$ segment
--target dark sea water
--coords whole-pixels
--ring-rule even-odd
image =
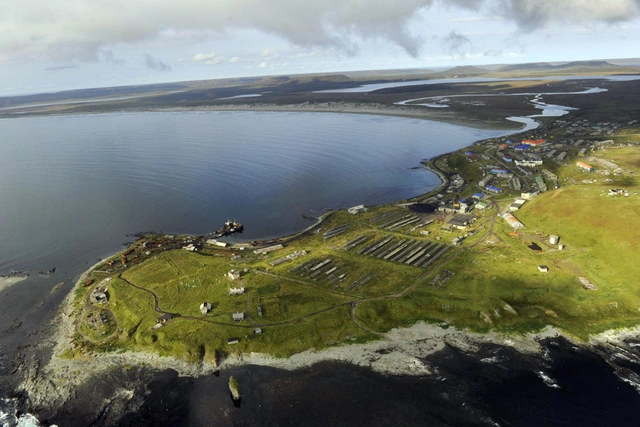
[[[44,356],[39,345],[46,340],[57,307],[81,272],[101,258],[120,250],[130,234],[146,230],[198,234],[214,231],[229,217],[246,225],[242,240],[275,237],[298,231],[311,224],[299,214],[319,215],[327,209],[392,202],[425,193],[440,183],[436,175],[423,169],[410,169],[423,160],[502,133],[418,120],[375,116],[304,113],[211,112],[87,115],[0,120],[0,274],[23,269],[30,278],[0,292],[0,391],[4,396],[12,390],[12,371],[20,360]],[[96,421],[91,406],[111,397],[119,388],[134,389],[134,398],[123,407],[109,407],[110,413],[126,413],[119,426],[167,425],[382,425],[633,425],[640,408],[637,391],[619,379],[600,357],[561,344],[550,344],[551,359],[528,358],[501,347],[485,348],[486,355],[468,355],[450,348],[428,360],[439,374],[426,378],[385,377],[364,369],[337,363],[325,363],[294,372],[250,366],[199,379],[179,378],[172,372],[152,373],[143,369],[116,373],[86,385],[73,401],[58,414],[42,421],[63,426],[115,424],[108,412]],[[240,408],[232,406],[226,382],[231,373],[241,381],[244,399]],[[547,385],[538,372],[542,369],[560,388]],[[0,425],[7,409],[0,400]],[[55,267],[51,276],[37,273]],[[497,357],[498,363],[482,361]]]

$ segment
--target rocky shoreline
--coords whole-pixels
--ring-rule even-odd
[[[587,344],[549,325],[540,332],[521,335],[511,335],[493,332],[483,334],[460,330],[445,324],[438,325],[421,322],[406,328],[395,328],[384,334],[381,340],[360,344],[342,345],[321,350],[308,350],[286,358],[277,358],[267,354],[253,353],[229,356],[216,365],[207,362],[191,363],[172,357],[165,357],[146,352],[99,353],[80,358],[71,359],[59,357],[65,349],[71,348],[74,331],[73,299],[75,294],[72,289],[61,305],[57,315],[54,330],[43,346],[53,346],[53,353],[49,361],[42,365],[36,363],[25,372],[23,380],[16,389],[18,393],[28,398],[32,412],[42,412],[51,414],[77,396],[77,390],[109,372],[141,368],[153,371],[174,370],[181,376],[198,377],[212,374],[218,371],[248,365],[254,365],[289,370],[305,368],[324,361],[337,361],[367,368],[384,375],[419,376],[432,375],[432,367],[423,359],[450,346],[467,353],[475,353],[484,345],[494,345],[510,347],[523,354],[538,355],[543,351],[541,340],[562,337],[578,347],[595,352],[608,359],[626,351],[626,339],[638,337],[640,326],[632,329],[613,330],[592,336]],[[96,264],[80,276],[73,289],[79,287]],[[638,388],[636,378],[621,375],[624,380]]]

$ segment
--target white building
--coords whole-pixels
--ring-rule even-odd
[[[245,290],[244,286],[238,286],[240,287],[235,287],[229,288],[229,295],[233,296],[236,295],[240,295],[244,293],[245,291]]]
[[[368,212],[368,208],[367,208],[363,205],[359,205],[352,207],[347,210],[349,214],[355,215],[359,213]]]
[[[211,311],[212,307],[210,303],[206,302],[205,302],[200,305],[200,310],[203,315],[205,315]]]
[[[263,254],[278,250],[283,248],[283,245],[281,244],[278,244],[271,246],[254,250],[254,253],[257,254]]]
[[[228,243],[219,241],[215,239],[209,239],[205,242],[208,244],[221,247],[227,247],[228,245]]]

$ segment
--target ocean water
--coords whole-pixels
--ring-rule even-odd
[[[198,234],[215,230],[226,218],[235,218],[247,227],[240,239],[253,240],[297,232],[310,224],[299,214],[320,215],[325,209],[392,202],[425,193],[440,182],[435,175],[423,169],[413,169],[419,161],[502,133],[418,120],[373,116],[306,113],[213,112],[209,113],[153,113],[47,117],[0,120],[0,274],[23,269],[30,278],[0,292],[0,394],[11,394],[14,370],[22,360],[48,359],[46,340],[57,307],[81,272],[99,259],[120,250],[130,234],[146,230]],[[249,366],[202,378],[178,378],[174,371],[118,370],[85,385],[58,415],[44,414],[40,424],[66,426],[225,425],[248,426],[276,425],[399,426],[450,425],[528,426],[551,425],[632,425],[639,415],[640,402],[635,389],[618,378],[602,358],[560,341],[546,343],[547,357],[527,357],[501,347],[488,347],[473,355],[450,348],[427,359],[436,372],[431,377],[389,377],[341,363],[325,363],[295,372]],[[39,425],[26,404],[7,398],[0,400],[0,425]],[[240,409],[232,405],[227,389],[228,374],[241,380],[243,399]],[[134,396],[129,401],[110,404],[98,418],[94,412],[95,404],[116,396]],[[54,274],[37,274],[56,266]]]

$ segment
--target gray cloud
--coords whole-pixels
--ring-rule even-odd
[[[124,64],[125,60],[115,57],[115,56],[111,50],[107,50],[103,52],[102,53],[103,60],[106,64],[113,65],[120,65]]]
[[[83,0],[32,0],[5,2],[0,19],[0,50],[0,59],[18,57],[30,58],[48,57],[58,61],[99,61],[98,52],[105,47],[118,44],[133,45],[155,39],[172,32],[213,36],[238,28],[253,29],[280,36],[297,46],[335,48],[348,53],[357,52],[359,39],[387,40],[401,47],[410,55],[417,56],[422,41],[411,33],[409,25],[415,17],[428,13],[430,7],[436,3],[447,7],[489,12],[515,23],[523,30],[532,31],[553,22],[592,22],[613,23],[634,19],[640,15],[640,0],[404,0],[400,1],[378,0],[315,0],[311,2],[296,0],[190,0],[187,8],[181,0],[139,0],[128,2],[117,0],[105,0],[90,2]],[[156,60],[146,60],[148,66],[166,70],[168,65]],[[108,55],[103,58],[109,63]]]
[[[75,64],[62,64],[60,65],[47,67],[46,66],[45,71],[56,71],[70,69],[77,68],[77,65]]]
[[[518,27],[526,31],[532,31],[552,22],[573,22],[578,23],[601,22],[611,24],[630,20],[640,16],[640,0],[533,0],[499,0],[495,10],[498,14],[517,23]]]
[[[454,31],[451,31],[447,36],[442,39],[442,46],[444,51],[448,53],[458,55],[456,56],[461,56],[469,52],[472,48],[472,44],[470,40],[465,36],[461,34]]]
[[[12,36],[0,38],[0,56],[47,56],[60,61],[76,58],[82,61],[98,61],[97,50],[106,45],[117,44],[133,44],[152,39],[167,31],[207,31],[220,34],[232,28],[249,28],[280,36],[295,45],[307,47],[320,46],[334,46],[346,50],[357,50],[356,38],[387,39],[402,47],[411,54],[416,55],[419,42],[408,31],[407,24],[419,10],[429,7],[434,0],[404,0],[400,2],[381,0],[318,0],[311,2],[296,0],[217,0],[190,0],[188,8],[181,1],[169,0],[158,2],[154,0],[139,0],[123,3],[117,0],[102,0],[98,3],[79,0],[34,0],[29,2],[8,2],[0,19],[0,33]]]
[[[156,71],[171,71],[171,67],[163,62],[160,58],[154,58],[150,55],[148,54],[144,54],[145,62],[146,67]]]
[[[502,55],[503,53],[503,51],[502,50],[492,49],[490,50],[488,50],[482,53],[482,56],[487,57],[497,57]]]

